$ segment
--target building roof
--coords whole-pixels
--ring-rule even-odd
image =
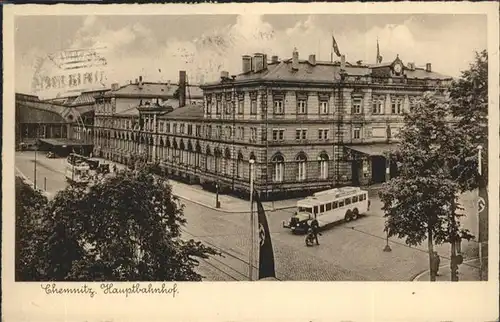
[[[107,89],[105,90],[100,90],[83,92],[77,97],[67,103],[66,105],[74,106],[89,105],[93,105],[95,102],[95,97],[108,91]]]
[[[194,105],[188,105],[174,109],[172,111],[161,116],[161,118],[165,118],[170,119],[170,118],[179,119],[203,119],[204,115],[204,112],[203,105],[196,105],[192,104]]]
[[[106,93],[105,96],[110,97],[123,97],[158,98],[168,99],[169,98],[173,98],[175,93],[179,87],[177,84],[161,83],[143,82],[141,87],[138,83],[133,83],[122,86],[115,90],[112,90]],[[203,98],[203,93],[200,87],[193,85],[188,85],[186,88],[186,99],[191,98]]]
[[[252,72],[236,75],[235,82],[250,82],[255,80],[266,81],[286,81],[331,83],[340,80],[340,62],[328,62],[318,61],[313,65],[307,60],[299,60],[299,66],[298,70],[292,70],[292,59],[287,59],[280,62],[268,64],[268,68],[258,72]],[[348,76],[368,76],[372,75],[372,70],[376,68],[391,66],[393,62],[375,65],[359,64],[353,64],[346,62],[345,70]],[[412,70],[405,68],[405,73],[407,78],[430,79],[451,79],[451,77],[434,72],[427,72],[425,69],[419,68]],[[220,84],[220,81],[207,84],[207,86]]]
[[[36,107],[25,104],[22,102],[16,102],[16,123],[32,123],[30,124],[39,123],[66,123],[66,121],[60,114],[55,111],[51,111],[46,109]]]

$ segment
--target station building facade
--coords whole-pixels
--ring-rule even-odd
[[[117,111],[110,104],[106,113],[106,104],[96,106],[95,147],[99,151],[104,145],[106,153],[124,163],[133,154],[145,154],[150,162],[158,162],[164,173],[194,183],[213,185],[245,194],[249,189],[249,160],[254,159],[255,189],[265,197],[285,195],[305,194],[339,185],[368,185],[386,180],[397,173],[397,166],[389,162],[387,156],[397,145],[397,134],[402,126],[403,116],[425,91],[442,91],[451,83],[451,78],[432,71],[430,63],[422,69],[411,63],[405,64],[398,56],[390,63],[372,65],[347,63],[344,56],[337,62],[320,62],[312,54],[306,59],[299,59],[299,53],[295,50],[290,59],[280,60],[274,55],[269,61],[265,53],[242,57],[242,72],[230,77],[228,72],[222,72],[219,81],[201,86],[203,93],[203,104],[180,104],[178,108],[172,108],[158,101],[142,101],[126,110]]]

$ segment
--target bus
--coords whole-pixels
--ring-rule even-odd
[[[357,187],[342,187],[319,192],[297,202],[297,210],[288,222],[282,222],[284,228],[289,228],[293,233],[304,232],[306,233],[313,218],[317,219],[320,228],[324,228],[334,223],[341,221],[347,222],[358,219],[360,215],[365,213],[369,210],[370,204],[367,191]]]
[[[89,158],[75,153],[71,153],[67,158],[65,175],[67,180],[74,183],[88,183],[91,175],[91,171],[98,167],[98,161]]]

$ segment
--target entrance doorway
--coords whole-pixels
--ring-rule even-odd
[[[375,183],[382,183],[386,181],[386,158],[382,156],[372,156],[371,160],[372,162],[372,182]]]
[[[360,172],[361,162],[360,160],[353,160],[352,163],[352,185],[355,186],[359,186],[360,184],[359,176]]]

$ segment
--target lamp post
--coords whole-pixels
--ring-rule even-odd
[[[254,243],[254,227],[253,202],[254,179],[254,164],[255,160],[250,158],[249,162],[250,182],[250,243],[249,266],[249,280],[252,281],[253,273],[253,263]]]

